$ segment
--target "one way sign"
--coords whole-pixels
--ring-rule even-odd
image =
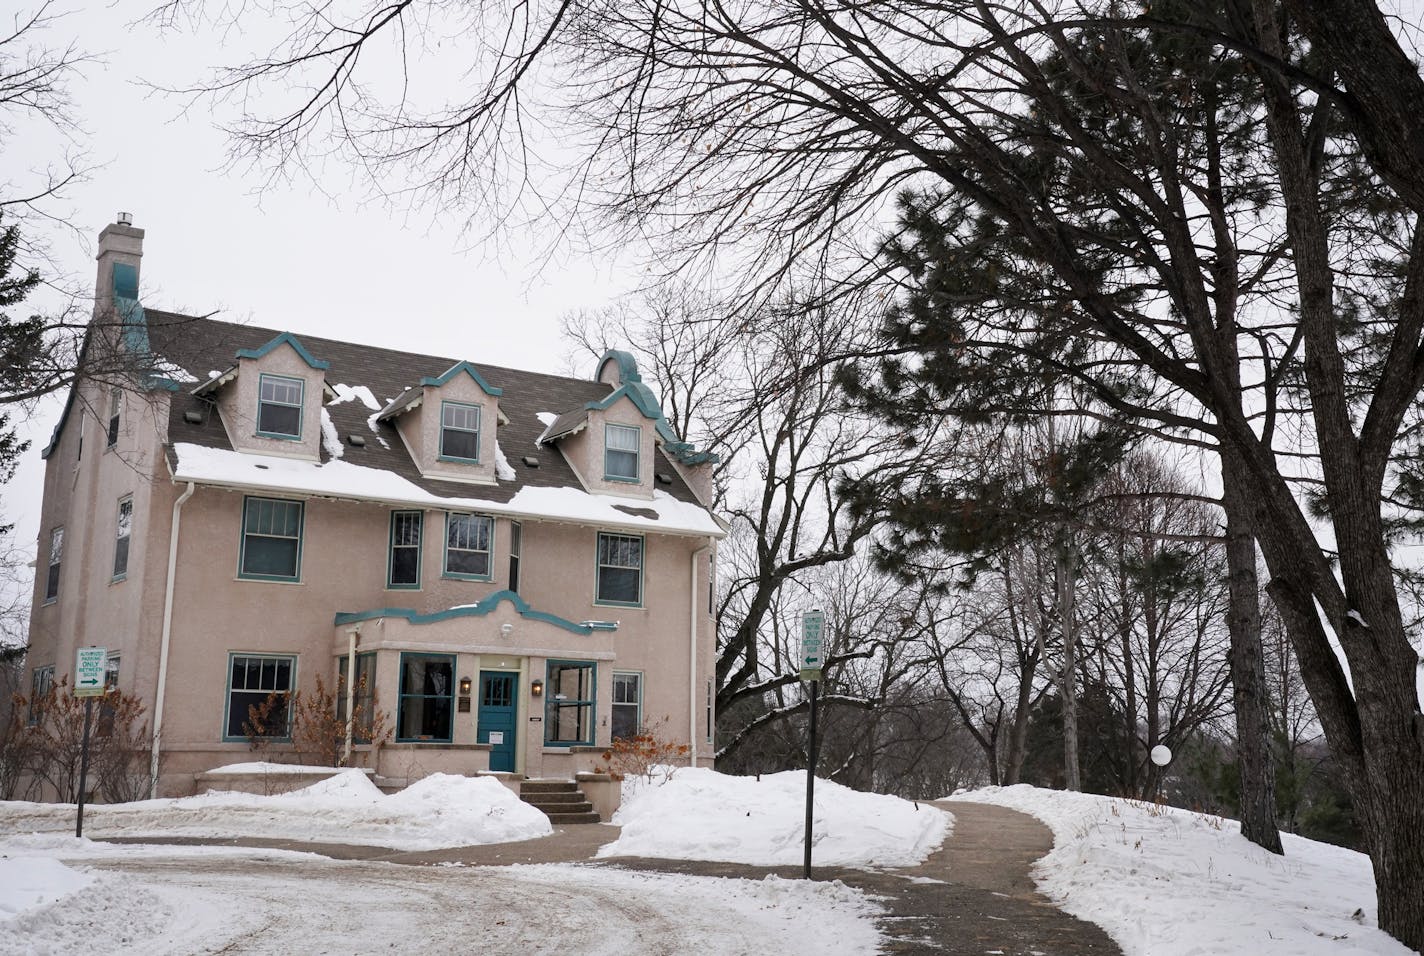
[[[103,696],[105,689],[105,674],[107,658],[107,649],[102,647],[84,647],[77,650],[76,659],[74,692],[76,697]]]

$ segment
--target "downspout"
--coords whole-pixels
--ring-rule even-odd
[[[153,718],[153,738],[150,765],[150,783],[149,798],[154,800],[157,796],[159,773],[161,735],[172,621],[177,556],[182,506],[194,494],[196,487],[194,482],[188,481],[186,491],[174,502],[170,538],[158,675]]]
[[[346,676],[346,702],[347,717],[345,723],[345,737],[342,766],[351,767],[354,727],[354,708],[356,657],[356,650],[361,628],[361,621],[348,630],[348,652]]]
[[[698,707],[697,668],[697,629],[698,621],[697,606],[697,570],[699,557],[710,551],[712,546],[710,538],[709,543],[692,551],[690,562],[689,625],[689,664],[690,668],[689,685],[689,765],[695,767],[697,763],[698,751],[697,716]]]

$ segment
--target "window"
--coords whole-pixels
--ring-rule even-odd
[[[95,732],[97,736],[107,737],[112,735],[116,717],[116,709],[110,693],[117,690],[120,666],[120,655],[111,655],[106,659],[104,679],[104,696],[100,697]]]
[[[441,431],[439,456],[443,458],[474,462],[479,461],[480,406],[451,402],[441,402]]]
[[[355,717],[352,728],[353,743],[367,744],[371,742],[375,717],[375,673],[376,653],[357,654],[354,690],[354,709]],[[342,728],[343,740],[346,718],[348,655],[338,658],[338,676],[336,686],[336,697],[337,719]]]
[[[64,527],[56,527],[52,531],[47,575],[46,579],[45,602],[52,601],[57,598],[60,578],[64,535]]]
[[[451,577],[489,580],[491,571],[490,561],[492,546],[492,519],[486,516],[451,513],[447,513],[447,526],[444,574]]]
[[[122,404],[122,391],[116,388],[111,391],[106,447],[111,448],[115,447],[119,434]]]
[[[303,513],[303,503],[294,501],[249,497],[244,500],[243,533],[240,560],[239,577],[259,580],[294,581],[299,579]]]
[[[589,662],[549,661],[547,665],[546,698],[546,743],[550,745],[591,745],[593,741],[595,680],[596,672],[595,663]]]
[[[714,733],[714,707],[715,701],[714,686],[713,679],[706,679],[706,741],[712,744]]]
[[[508,590],[518,594],[522,545],[522,524],[518,522],[511,522],[510,533],[510,549]]]
[[[637,734],[641,726],[641,697],[642,675],[638,673],[629,673],[613,672],[613,677],[611,735],[612,739],[631,738]]]
[[[400,692],[397,735],[399,741],[450,741],[453,715],[453,676],[455,660],[454,656],[404,653],[401,657]]]
[[[605,479],[620,481],[639,481],[639,473],[640,428],[631,426],[608,424],[605,428]]]
[[[637,606],[642,605],[641,592],[643,557],[643,538],[639,536],[600,533],[598,537],[597,556],[597,580],[596,603]]]
[[[423,511],[398,511],[391,514],[390,551],[388,565],[388,588],[420,588],[421,545],[423,522]]]
[[[304,381],[300,379],[266,374],[260,376],[257,432],[260,436],[293,440],[300,439],[302,431],[302,421]]]
[[[286,655],[230,654],[228,690],[224,734],[224,740],[243,740],[255,737],[286,739],[289,735],[291,696],[295,683],[295,656]]]
[[[133,502],[130,495],[119,500],[116,530],[116,538],[112,577],[115,581],[126,578],[130,546]]]
[[[29,726],[34,726],[41,720],[47,697],[53,685],[54,666],[37,667],[32,674],[32,685],[27,718]]]

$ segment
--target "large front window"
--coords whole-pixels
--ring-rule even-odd
[[[299,579],[303,517],[303,503],[295,501],[250,497],[244,499],[243,530],[240,560],[240,577],[262,580],[295,581]]]
[[[641,593],[643,558],[643,538],[638,536],[600,533],[598,537],[597,554],[597,580],[596,603],[603,604],[638,606],[643,602]]]
[[[263,374],[259,382],[258,435],[286,439],[297,439],[301,438],[304,382],[300,379]]]
[[[376,653],[357,654],[353,697],[355,718],[352,723],[353,743],[370,744],[375,720],[375,671]],[[343,656],[338,659],[338,675],[336,689],[337,720],[344,734],[347,709],[347,685],[349,657]]]
[[[616,672],[612,675],[613,683],[613,693],[611,727],[611,735],[612,739],[631,738],[638,733],[641,723],[642,677],[641,673],[625,672]]]
[[[487,580],[491,577],[492,519],[487,516],[466,514],[448,513],[444,571],[447,576]]]
[[[546,708],[546,744],[564,746],[593,744],[596,666],[593,662],[548,661],[547,669]]]
[[[224,737],[230,741],[260,737],[283,739],[289,737],[291,697],[295,686],[295,656],[285,655],[230,654],[226,716]]]
[[[628,481],[639,481],[639,470],[640,429],[632,426],[608,424],[605,428],[605,478],[609,480]]]
[[[397,739],[403,741],[450,741],[452,728],[455,660],[454,656],[406,653],[401,655],[400,691]]]
[[[392,512],[388,569],[388,588],[420,588],[420,562],[422,538],[423,513],[419,511]]]
[[[441,402],[441,417],[440,457],[463,461],[478,462],[479,456],[480,410],[478,406],[452,402]]]

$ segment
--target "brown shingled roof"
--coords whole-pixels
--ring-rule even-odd
[[[423,478],[390,421],[376,423],[374,433],[369,422],[376,413],[356,399],[325,405],[344,447],[344,462],[394,472],[437,497],[476,497],[505,503],[522,487],[582,487],[572,469],[554,447],[536,445],[545,428],[537,413],[576,414],[589,402],[601,400],[614,390],[606,383],[471,363],[490,386],[504,390],[498,404],[508,423],[499,425],[496,438],[516,477],[493,486],[478,486]],[[422,377],[438,377],[460,360],[344,342],[289,330],[316,359],[331,363],[324,376],[330,385],[367,386],[383,408],[418,384]],[[233,365],[238,348],[257,349],[285,331],[148,310],[153,351],[191,374],[199,382]],[[191,384],[174,394],[169,421],[169,441],[232,450],[227,435],[210,403],[190,394]],[[680,501],[698,503],[695,496],[659,448],[655,453],[654,471],[672,476],[672,484],[657,486]],[[350,446],[347,435],[366,435],[365,447]],[[201,412],[201,424],[187,422],[184,412]],[[540,467],[529,467],[522,459],[536,455]]]

